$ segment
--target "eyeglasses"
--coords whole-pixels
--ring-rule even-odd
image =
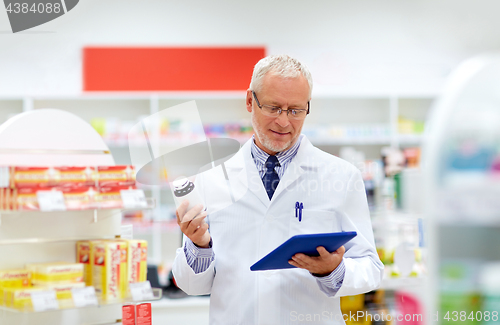
[[[257,105],[262,111],[264,115],[271,117],[278,117],[282,112],[286,112],[289,119],[298,120],[303,120],[309,114],[310,106],[310,102],[307,103],[307,109],[294,109],[296,108],[284,110],[281,107],[269,105],[261,105],[254,91],[252,93]]]

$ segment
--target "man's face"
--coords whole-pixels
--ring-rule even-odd
[[[248,90],[246,101],[247,110],[252,113],[252,124],[256,135],[255,139],[257,146],[272,156],[277,153],[288,149],[295,144],[301,132],[304,120],[297,120],[289,119],[285,111],[282,112],[278,117],[271,117],[264,115],[253,98],[251,90]],[[294,78],[284,78],[269,72],[264,76],[261,89],[256,91],[256,95],[261,105],[270,105],[280,107],[285,110],[292,108],[305,108],[310,99],[309,94],[309,86],[306,78],[301,75]]]

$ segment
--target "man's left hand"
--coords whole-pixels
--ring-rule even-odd
[[[301,253],[295,254],[289,262],[290,264],[299,268],[306,269],[311,273],[317,276],[327,276],[336,269],[341,262],[343,258],[345,251],[345,247],[343,246],[330,254],[324,247],[320,246],[316,248],[320,256],[309,256]]]

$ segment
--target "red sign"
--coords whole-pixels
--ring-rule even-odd
[[[114,47],[88,47],[83,49],[83,85],[84,91],[226,91],[247,90],[251,79],[254,65],[265,56],[265,47]]]

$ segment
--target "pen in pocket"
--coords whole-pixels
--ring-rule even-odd
[[[302,219],[302,215],[303,203],[296,202],[295,207],[295,217],[298,218],[298,219],[300,223]]]

